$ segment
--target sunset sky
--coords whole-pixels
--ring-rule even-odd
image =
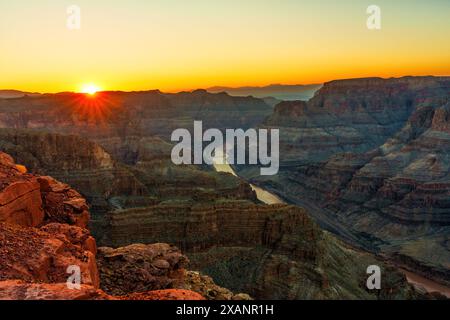
[[[297,84],[318,83],[334,79],[372,76],[433,75],[450,75],[450,0],[339,0],[318,0],[314,1],[292,0],[51,0],[0,0],[0,89],[14,89],[43,92],[78,91],[86,84],[94,84],[104,90],[131,90],[160,89],[164,91],[174,91],[222,85],[228,86],[263,85],[274,83]],[[372,4],[380,5],[382,12],[382,27],[380,31],[368,30],[366,8]],[[81,9],[81,30],[69,30],[66,26],[67,15],[66,10],[69,5],[78,5]]]

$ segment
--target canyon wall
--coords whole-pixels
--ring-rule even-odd
[[[450,233],[450,78],[408,77],[399,79],[361,79],[329,82],[308,102],[296,102],[282,103],[277,106],[273,115],[266,120],[265,125],[271,127],[280,127],[282,138],[281,146],[282,162],[280,174],[272,179],[255,178],[253,182],[264,185],[292,202],[310,208],[310,212],[320,224],[350,241],[367,249],[389,255],[400,263],[420,269],[422,273],[450,284],[450,249],[448,240]],[[241,175],[251,177],[251,169],[241,168]]]
[[[202,90],[197,90],[193,92],[183,92],[175,94],[167,94],[155,91],[134,92],[130,93],[120,92],[107,92],[97,93],[95,97],[72,93],[51,94],[10,99],[0,99],[0,128],[23,128],[79,135],[99,141],[115,137],[124,138],[130,136],[137,136],[141,137],[158,135],[169,141],[171,134],[176,128],[192,128],[194,120],[202,120],[206,128],[247,128],[255,126],[271,113],[272,108],[262,100],[250,97],[232,97],[225,93],[212,94]]]

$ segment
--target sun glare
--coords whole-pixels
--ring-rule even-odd
[[[83,93],[91,95],[95,95],[100,89],[99,87],[93,84],[86,84],[82,86],[81,91]]]

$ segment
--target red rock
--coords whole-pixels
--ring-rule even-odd
[[[186,300],[190,301],[207,300],[198,293],[191,291],[187,290],[175,289],[170,289],[166,290],[151,291],[142,293],[136,293],[121,297],[119,298],[122,300]]]
[[[9,155],[5,153],[1,152],[0,153],[0,164],[4,166],[6,166],[13,167],[15,163],[14,164],[14,159]]]
[[[38,181],[42,192],[43,206],[46,216],[46,222],[54,222],[65,223],[78,226],[82,228],[86,228],[88,224],[90,216],[86,201],[79,193],[72,189],[67,185],[60,182],[50,177],[38,177]]]
[[[97,251],[96,241],[90,234],[89,230],[80,228],[75,226],[71,226],[66,224],[52,223],[44,226],[39,229],[41,230],[56,235],[56,237],[64,237],[68,240],[73,244],[79,246],[81,249],[89,251],[95,255],[96,255]]]
[[[42,203],[40,192],[39,185],[35,179],[30,179],[30,181],[24,181],[12,182],[0,192],[0,222],[4,222],[13,223],[25,226],[37,226],[43,222],[44,218],[44,213],[41,207]],[[2,183],[8,183],[4,179]]]
[[[167,244],[158,243],[149,245],[139,244],[135,244],[125,247],[115,249],[106,247],[99,248],[97,258],[99,267],[100,275],[102,279],[101,287],[106,292],[113,295],[124,295],[136,292],[142,292],[172,288],[176,288],[183,282],[185,273],[185,268],[189,262],[188,258],[182,254],[178,248]]]
[[[88,285],[81,285],[80,289],[69,289],[65,283],[49,284],[28,283],[18,280],[9,280],[5,281],[0,281],[0,300],[191,300],[206,300],[199,294],[188,290],[172,289],[168,290],[152,291],[142,293],[132,294],[125,296],[117,297],[111,296],[100,290]]]
[[[81,280],[82,284],[86,284],[98,288],[100,283],[96,262],[95,255],[91,252],[84,249],[83,247],[90,237],[88,232],[77,227],[60,225],[53,224],[45,227],[41,230],[23,227],[16,225],[0,223],[0,262],[1,266],[0,273],[0,280],[8,280],[12,279],[33,282],[56,283],[65,283],[70,275],[66,273],[68,267],[74,265],[79,266],[81,271]]]
[[[17,168],[12,158],[8,154],[0,153],[0,222],[4,222],[13,223],[25,226],[36,226],[42,223],[44,219],[44,213],[42,209],[42,203],[39,184],[35,177],[20,172]]]
[[[0,281],[0,300],[114,300],[114,297],[109,296],[102,291],[87,285],[81,285],[81,289],[69,289],[65,283],[51,284],[43,284],[27,283],[17,280]]]
[[[65,223],[78,226],[84,228],[87,226],[90,217],[86,200],[77,192],[66,185],[50,177],[37,177],[26,173],[17,166],[9,155],[0,152],[0,222],[4,222],[13,223],[24,226],[35,227],[41,225],[44,221],[48,223],[53,222]]]

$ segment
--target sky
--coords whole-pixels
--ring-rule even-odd
[[[393,77],[408,75],[450,75],[450,0],[316,0],[312,1],[294,0],[46,0],[0,0],[0,88],[42,92],[79,91],[88,83],[105,90],[137,90],[158,89],[169,92],[215,86],[260,86],[274,83],[293,84],[321,83],[329,80],[370,76]],[[369,16],[366,12],[368,6],[374,4],[381,8],[381,30],[369,30],[365,24]],[[77,5],[81,10],[81,27],[78,31],[67,28],[67,7]]]

